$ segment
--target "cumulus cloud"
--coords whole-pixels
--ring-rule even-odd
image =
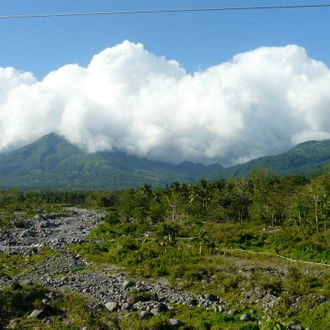
[[[237,55],[231,61],[189,75],[179,63],[150,53],[141,45],[126,41],[94,56],[87,68],[71,63],[49,74],[40,82],[30,73],[22,73],[12,68],[0,68],[0,151],[4,152],[31,142],[48,133],[54,132],[63,136],[69,141],[90,152],[105,150],[119,150],[139,156],[176,163],[188,160],[205,163],[219,162],[226,166],[244,162],[253,158],[282,152],[301,142],[312,139],[330,139],[330,70],[323,63],[310,58],[304,49],[295,45],[283,47],[264,47]]]

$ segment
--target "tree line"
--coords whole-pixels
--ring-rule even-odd
[[[237,223],[258,222],[270,227],[283,226],[290,226],[300,233],[315,233],[327,230],[330,226],[330,170],[322,175],[309,179],[302,176],[292,176],[280,177],[265,168],[261,168],[251,172],[247,179],[232,177],[228,179],[211,182],[204,179],[194,184],[175,182],[162,188],[152,186],[147,183],[135,189],[130,188],[117,191],[58,191],[54,192],[46,191],[21,191],[15,188],[0,191],[0,209],[6,209],[19,210],[45,204],[77,205],[90,208],[105,208],[109,210],[109,217],[114,221],[131,221],[160,223],[166,221],[180,222],[189,219],[198,221],[207,220],[218,222],[230,222]]]

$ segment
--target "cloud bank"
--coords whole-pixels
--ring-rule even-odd
[[[309,58],[304,49],[295,45],[283,47],[264,47],[237,55],[230,61],[190,75],[175,61],[149,53],[142,45],[126,41],[94,56],[87,68],[74,64],[70,64],[48,74],[42,81],[38,81],[31,73],[18,71],[13,68],[0,68],[0,153],[34,141],[43,135],[54,132],[63,136],[71,142],[90,152],[105,150],[119,150],[139,156],[176,163],[189,160],[206,164],[219,162],[226,166],[244,162],[256,157],[284,152],[302,141],[330,139],[330,70],[321,62]]]

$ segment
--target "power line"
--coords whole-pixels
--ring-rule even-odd
[[[38,18],[61,17],[84,16],[107,15],[132,15],[147,14],[170,13],[176,13],[199,12],[232,11],[257,10],[268,10],[291,9],[296,9],[321,8],[330,7],[330,4],[306,4],[304,5],[284,5],[262,6],[231,7],[205,8],[193,8],[171,9],[162,9],[140,10],[116,11],[92,12],[61,13],[39,14],[13,15],[4,15],[0,16],[0,19],[27,19]]]

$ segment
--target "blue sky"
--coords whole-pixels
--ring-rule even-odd
[[[60,17],[29,19],[0,19],[0,152],[5,152],[32,142],[51,131],[59,134],[90,152],[102,150],[121,150],[134,155],[177,163],[186,160],[207,164],[218,162],[226,166],[244,162],[257,157],[281,153],[304,141],[330,139],[330,49],[329,44],[330,8],[307,9],[236,11],[69,17]],[[15,15],[162,9],[307,4],[318,4],[312,0],[287,1],[236,0],[229,1],[165,0],[2,0],[0,15]]]
[[[168,59],[176,59],[189,73],[230,60],[234,55],[263,46],[284,46],[288,44],[296,44],[305,48],[310,56],[329,65],[330,61],[329,33],[330,27],[330,8],[315,9],[252,11],[184,13],[174,14],[74,17],[13,20],[0,20],[0,42],[1,46],[0,67],[12,66],[21,71],[31,71],[39,80],[51,71],[69,63],[78,63],[84,66],[88,64],[93,55],[108,47],[114,46],[125,40],[142,43],[148,51],[159,56],[163,55]],[[1,6],[1,15],[22,14],[126,10],[143,9],[188,8],[257,5],[319,3],[313,0],[287,1],[276,1],[236,0],[232,1],[210,0],[206,1],[188,0],[146,0],[142,1],[132,0],[119,1],[115,0],[3,0]]]

